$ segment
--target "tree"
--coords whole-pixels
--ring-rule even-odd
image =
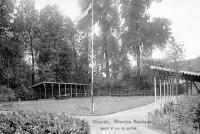
[[[24,44],[27,51],[31,56],[32,72],[32,85],[34,85],[35,79],[35,65],[36,49],[38,42],[38,21],[39,19],[37,10],[35,8],[35,4],[34,0],[20,0],[19,6],[17,8],[17,12],[15,15],[14,24],[15,22],[15,32],[19,33],[18,34],[18,36],[23,44]]]
[[[110,80],[110,75],[109,68],[110,70],[109,63],[110,58],[109,51],[109,42],[108,44],[109,37],[112,33],[112,29],[114,29],[117,25],[119,18],[119,16],[117,12],[117,8],[116,1],[112,0],[94,0],[94,22],[99,24],[100,27],[102,32],[102,42],[103,50],[105,58],[106,73],[106,77],[109,82]],[[91,4],[91,0],[85,0],[83,1],[79,1],[81,8],[84,11],[88,6],[90,2]],[[89,20],[91,20],[91,14],[89,17],[84,20],[82,25],[88,24],[86,23],[84,22],[89,22]],[[109,90],[110,90],[109,86],[108,89]],[[89,24],[91,23],[87,23]],[[110,94],[110,91],[109,92]]]
[[[0,85],[5,85],[9,88],[15,89],[22,85],[22,84],[26,84],[28,87],[27,81],[29,80],[28,76],[29,76],[28,72],[30,72],[28,65],[25,64],[23,59],[24,57],[24,48],[19,39],[18,33],[16,33],[16,28],[13,21],[14,19],[14,14],[15,4],[14,0],[1,0],[0,3],[0,14],[1,18],[0,25],[1,32],[0,37],[0,75],[1,79],[0,81]]]
[[[73,82],[76,80],[77,76],[76,70],[77,66],[76,60],[77,60],[75,47],[75,43],[76,37],[75,35],[76,31],[74,27],[73,22],[67,17],[63,16],[55,5],[47,5],[47,6],[43,8],[40,12],[40,44],[38,52],[38,57],[37,61],[39,68],[39,75],[41,80],[52,81],[58,81]]]
[[[184,60],[184,53],[183,44],[176,42],[175,38],[174,37],[170,37],[170,39],[168,45],[167,45],[165,50],[166,58],[167,62],[168,60],[169,67],[176,70],[180,70],[180,67],[179,62]]]
[[[123,25],[124,29],[122,36],[122,41],[123,45],[127,48],[132,52],[133,52],[133,56],[137,58],[137,67],[138,83],[138,87],[139,89],[140,81],[140,77],[141,49],[143,49],[142,56],[150,56],[155,46],[160,47],[164,47],[164,46],[169,38],[170,32],[170,24],[169,20],[161,18],[154,18],[151,22],[149,15],[147,15],[145,11],[150,7],[152,0],[121,0],[122,8],[121,12],[122,16],[122,17],[125,21]]]

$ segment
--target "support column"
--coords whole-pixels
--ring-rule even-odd
[[[156,76],[154,76],[154,87],[155,99],[155,108],[157,105],[157,94],[156,89],[157,91],[156,82]]]
[[[59,98],[61,96],[60,89],[60,84],[58,85],[59,87]]]
[[[186,80],[186,95],[188,95],[188,80]]]
[[[66,83],[65,85],[65,96],[66,94]]]
[[[172,78],[172,82],[171,85],[172,83],[172,87],[171,90],[172,88],[171,95],[173,99],[174,86],[174,78]]]
[[[180,79],[176,78],[176,98],[178,104],[178,92],[179,80]]]
[[[166,81],[164,79],[164,104],[166,104]]]
[[[172,98],[174,95],[174,78],[172,78]]]
[[[190,95],[192,95],[192,80],[190,83]]]
[[[51,84],[52,88],[52,98],[54,96],[53,93],[53,84]]]
[[[167,104],[169,101],[169,79],[167,79]]]
[[[75,85],[76,93],[76,99],[77,97],[77,85]]]
[[[162,110],[162,80],[160,78],[160,103],[161,107],[160,107]]]
[[[169,85],[169,99],[170,103],[171,101],[172,95],[171,97],[172,91],[172,78],[170,76]]]
[[[46,95],[46,84],[42,84],[44,85],[45,93],[45,100],[47,96]]]
[[[84,89],[85,97],[86,99],[86,90],[84,85]]]
[[[72,97],[72,85],[70,85],[71,89],[71,99]]]

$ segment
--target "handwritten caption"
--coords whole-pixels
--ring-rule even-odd
[[[115,119],[111,120],[92,120],[92,124],[98,126],[101,131],[107,131],[105,130],[113,131],[111,130],[116,131],[132,131],[136,130],[139,125],[147,125],[151,123],[151,121],[143,120],[124,120]]]

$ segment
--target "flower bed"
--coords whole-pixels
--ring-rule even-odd
[[[77,118],[66,116],[68,115],[62,114],[49,113],[39,112],[3,112],[5,113],[0,113],[0,134],[89,134],[90,132],[90,128],[88,122],[85,120],[81,120]]]

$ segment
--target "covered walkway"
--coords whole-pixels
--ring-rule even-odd
[[[90,94],[89,90],[90,88],[90,84],[74,83],[55,82],[54,82],[43,82],[39,83],[28,88],[32,90],[33,94],[33,99],[39,99],[56,98],[64,98],[81,97],[88,97]]]
[[[200,93],[200,83],[199,85],[200,79],[200,73],[184,71],[178,71],[171,69],[162,67],[154,66],[149,67],[153,70],[154,74],[154,84],[155,102],[156,105],[157,101],[157,96],[160,96],[161,100],[160,98],[161,101],[164,100],[164,102],[161,102],[161,107],[165,105],[164,104],[168,103],[172,101],[171,98],[178,95],[179,88],[178,88],[180,84],[185,85],[184,88],[185,86],[184,90],[185,94],[190,95]],[[164,99],[161,98],[163,97]],[[197,90],[194,90],[195,89]],[[197,92],[194,92],[195,91]]]

